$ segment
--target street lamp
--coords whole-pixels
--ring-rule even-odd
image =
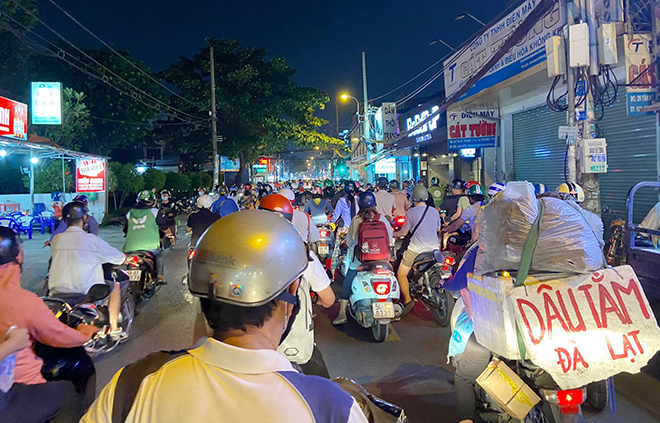
[[[440,38],[436,38],[429,43],[429,46],[433,45],[437,43],[440,43],[447,47],[453,51],[456,52],[456,49],[441,39]]]
[[[472,19],[483,26],[487,25],[482,21],[477,18],[471,14],[466,12],[459,15],[455,18],[455,21],[458,21],[468,17]]]
[[[349,99],[350,98],[356,101],[356,108],[357,106],[356,114],[359,115],[359,111],[360,109],[359,104],[359,100],[356,98],[346,93],[342,93],[344,94],[341,94],[340,98],[345,101]]]

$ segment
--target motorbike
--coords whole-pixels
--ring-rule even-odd
[[[392,267],[389,262],[371,262],[360,265],[357,270],[357,274],[353,280],[351,294],[349,298],[349,312],[362,327],[372,330],[373,337],[378,342],[382,342],[387,338],[389,330],[389,323],[402,314],[404,308],[398,303],[393,302],[400,298],[400,289]]]
[[[320,237],[316,244],[316,252],[319,259],[322,263],[326,261],[332,254],[334,248],[335,242],[335,237],[334,232],[330,223],[326,222],[324,223],[317,224],[319,231]]]
[[[427,309],[431,311],[435,321],[440,326],[447,326],[450,322],[451,315],[455,300],[453,295],[442,287],[443,281],[450,278],[453,274],[454,257],[450,255],[445,256],[440,250],[426,252],[418,255],[415,260],[408,275],[411,297],[415,300],[421,301]]]
[[[625,221],[619,218],[613,210],[606,206],[603,206],[603,214],[613,214],[614,218],[611,222],[609,227],[611,231],[611,235],[605,247],[605,254],[606,260],[609,265],[616,266],[622,265],[625,260]]]
[[[176,217],[179,213],[176,203],[170,207],[164,207],[160,209],[162,223],[159,224],[159,232],[161,241],[161,245],[164,250],[175,245],[177,240],[178,219]]]
[[[124,273],[128,276],[130,283],[130,290],[137,303],[143,301],[147,301],[155,294],[159,287],[156,269],[156,259],[152,252],[146,251],[133,251],[127,253],[128,260],[127,264],[115,265],[114,269]]]
[[[580,388],[567,390],[561,390],[549,374],[529,360],[510,360],[493,354],[493,358],[502,361],[524,381],[542,400],[534,406],[525,419],[525,423],[576,423],[581,422],[582,412],[581,407],[587,401],[594,411],[599,412],[606,407],[609,395],[613,393],[606,381],[596,382]],[[511,416],[489,395],[477,384],[475,384],[476,411],[480,421],[488,423],[513,423],[521,421]],[[460,315],[466,309],[462,299],[458,299],[451,316],[451,329],[453,333]]]
[[[448,239],[446,249],[447,250],[453,253],[457,256],[461,256],[465,251],[469,245],[472,237],[472,232],[468,225],[464,225],[458,229],[456,233],[452,234]]]

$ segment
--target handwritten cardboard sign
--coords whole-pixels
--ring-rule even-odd
[[[510,295],[516,320],[527,349],[527,358],[548,372],[562,389],[578,388],[591,382],[605,379],[621,372],[636,373],[660,350],[660,330],[639,281],[630,266],[623,266],[573,278],[543,282],[513,289]]]

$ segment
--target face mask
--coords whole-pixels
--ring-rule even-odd
[[[198,193],[200,196],[205,194],[204,193],[203,191],[202,191],[198,191]]]
[[[167,196],[163,196],[161,197],[163,201],[168,201],[169,199],[169,197]]]
[[[320,205],[321,199],[317,198],[315,199],[314,200],[314,201],[317,206]]]

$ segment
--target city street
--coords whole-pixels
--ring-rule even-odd
[[[337,312],[336,306],[328,311],[317,309],[316,326],[316,341],[324,356],[332,376],[344,376],[354,379],[375,394],[404,407],[411,423],[432,422],[457,422],[452,367],[446,363],[447,345],[450,333],[448,328],[439,328],[422,306],[418,305],[410,315],[401,321],[393,324],[389,338],[382,344],[373,342],[370,332],[361,328],[351,320],[344,327],[334,328],[331,323]],[[122,367],[153,351],[188,348],[193,344],[193,328],[196,316],[196,307],[186,294],[180,281],[186,270],[185,256],[188,237],[184,237],[166,257],[165,271],[168,282],[149,302],[142,305],[141,312],[136,318],[130,340],[113,352],[96,359],[98,390]],[[586,415],[586,420],[599,423],[628,421],[638,423],[657,422],[660,418],[660,408],[657,403],[660,382],[646,375],[618,377],[617,412],[610,416],[608,411],[598,416]],[[26,257],[23,276],[23,286],[36,290],[46,272],[49,250],[41,247],[46,236],[35,234],[34,240],[25,240]],[[118,248],[123,245],[123,235],[119,227],[104,227],[99,234]]]

